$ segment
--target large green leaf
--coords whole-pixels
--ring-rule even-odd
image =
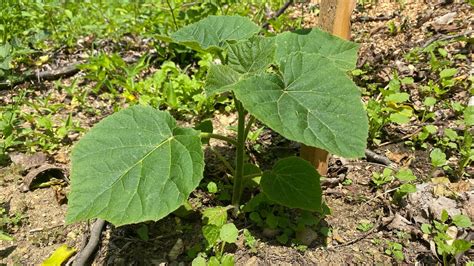
[[[72,152],[71,193],[69,197],[69,207],[67,217],[68,222],[93,218],[101,218],[117,225],[136,223],[149,220],[157,220],[163,218],[184,203],[191,192],[196,188],[203,176],[203,153],[201,147],[201,142],[197,131],[177,127],[176,122],[168,113],[156,110],[150,107],[134,106],[109,116],[96,125],[78,143]]]
[[[233,85],[240,80],[242,74],[240,74],[227,65],[223,65],[211,64],[210,68],[209,68],[207,77],[206,82],[205,90],[208,95],[214,94],[215,93],[219,93],[232,90]]]
[[[233,84],[234,84],[247,75],[263,72],[274,62],[275,47],[274,42],[275,38],[267,38],[256,36],[250,39],[227,45],[227,65],[218,65],[214,64],[210,67],[207,78],[205,91],[209,94],[222,92],[231,90]]]
[[[331,60],[316,54],[294,53],[281,62],[282,77],[274,74],[261,74],[241,81],[233,86],[234,93],[248,111],[258,119],[288,139],[300,142],[307,145],[321,148],[338,155],[346,157],[358,157],[364,155],[366,140],[368,133],[368,124],[366,115],[361,102],[359,90],[346,74],[331,63]]]
[[[268,38],[257,36],[247,40],[228,45],[228,65],[237,72],[242,74],[259,72],[260,71],[264,71],[268,66],[274,62],[275,46],[275,38]]]
[[[346,71],[355,68],[357,58],[358,44],[344,40],[321,30],[317,29],[311,29],[292,32],[288,32],[282,33],[276,36],[276,57],[278,61],[286,58],[286,57],[295,52],[299,52],[314,53],[326,57],[339,68]]]
[[[162,39],[167,41],[171,41],[182,44],[199,51],[203,51],[218,50],[224,46],[227,41],[235,41],[247,39],[254,35],[260,31],[260,27],[255,24],[248,18],[239,16],[211,16],[192,24],[186,26],[171,34],[169,39]]]
[[[278,161],[271,171],[266,171],[263,175],[260,184],[265,195],[271,200],[285,206],[292,208],[298,208],[313,211],[322,211],[322,190],[320,184],[320,176],[313,166],[308,162],[298,157],[289,157]]]

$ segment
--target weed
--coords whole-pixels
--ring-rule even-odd
[[[393,170],[389,168],[385,168],[382,173],[378,173],[376,172],[372,174],[372,182],[378,187],[379,187],[385,184],[390,183],[393,179]]]
[[[396,73],[394,73],[393,77],[387,86],[380,91],[380,96],[376,99],[370,99],[367,104],[366,108],[369,119],[369,138],[376,144],[380,144],[381,133],[384,126],[389,123],[404,124],[408,123],[413,116],[413,108],[407,104],[410,96],[407,92],[401,92],[401,87],[405,85],[409,85],[413,83],[413,79],[407,78],[400,79]]]
[[[205,246],[205,251],[213,251],[214,256],[209,257],[209,263],[217,263],[216,265],[224,264],[225,265],[233,265],[233,256],[228,254],[224,254],[226,244],[231,244],[236,242],[239,234],[238,230],[233,223],[226,223],[227,219],[227,212],[228,208],[220,207],[216,207],[205,209],[202,215],[205,224],[202,228],[202,232],[206,241]],[[193,260],[193,265],[204,260],[206,255],[202,254]]]
[[[438,221],[434,220],[431,224],[422,224],[421,228],[422,232],[432,239],[436,245],[437,253],[443,258],[443,265],[451,265],[456,255],[464,252],[470,249],[474,243],[472,240],[458,239],[458,232],[457,228],[468,228],[472,226],[472,223],[468,217],[460,214],[459,215],[455,215],[450,218],[446,210],[443,210],[441,214],[441,219]]]
[[[244,244],[249,248],[251,252],[256,253],[257,251],[257,241],[255,238],[248,229],[244,229],[243,232],[244,240]]]
[[[394,198],[394,202],[400,202],[401,199],[409,193],[413,193],[416,192],[416,186],[410,183],[417,179],[410,169],[406,168],[399,169],[395,175],[393,170],[389,168],[385,168],[382,173],[373,173],[372,180],[376,187],[380,187],[388,183],[390,183],[396,180],[402,183],[395,189]]]
[[[387,248],[385,249],[385,253],[388,255],[392,256],[394,258],[398,261],[402,261],[405,259],[403,251],[403,247],[402,244],[396,242],[388,241],[387,242]]]
[[[362,232],[366,232],[373,228],[374,226],[374,224],[369,221],[370,220],[363,220],[359,221],[358,225],[357,225],[356,229]]]
[[[20,212],[18,212],[12,215],[10,215],[4,207],[0,207],[0,240],[10,241],[15,240],[10,235],[11,230],[16,227],[20,225],[25,218]]]

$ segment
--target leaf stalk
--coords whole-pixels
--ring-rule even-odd
[[[238,142],[234,139],[218,134],[212,133],[202,132],[201,131],[200,136],[202,139],[211,138],[222,140],[227,142],[228,143],[233,145],[236,146],[238,145]]]
[[[242,104],[239,100],[235,99],[235,103],[238,114],[238,132],[236,150],[236,164],[234,180],[233,189],[232,201],[232,205],[238,210],[240,202],[242,191],[243,193],[243,173],[245,145],[246,136],[245,133],[245,118],[246,114],[245,110],[242,105]]]

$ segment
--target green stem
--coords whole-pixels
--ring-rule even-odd
[[[243,177],[244,180],[249,179],[256,177],[261,176],[264,174],[260,172],[260,173],[249,174],[244,176]]]
[[[200,135],[201,138],[212,138],[221,140],[226,141],[226,142],[235,146],[239,145],[238,144],[236,140],[222,135],[213,133],[201,132]]]
[[[222,254],[223,256],[225,246],[225,242],[223,241],[221,245],[220,252],[218,255],[219,260],[223,259],[222,258]]]
[[[240,202],[242,191],[243,193],[243,174],[245,139],[246,139],[245,132],[245,110],[239,100],[235,99],[236,108],[238,112],[238,130],[236,150],[236,166],[234,179],[232,201],[232,205],[238,210]]]
[[[175,31],[179,30],[178,29],[178,25],[174,14],[174,10],[170,2],[168,1],[170,0],[168,0],[166,1],[168,6],[170,9],[172,17],[173,22],[175,27]]]
[[[254,116],[250,116],[250,118],[245,128],[245,132],[244,134],[247,139],[248,134],[250,131],[252,125],[255,121],[255,117]]]
[[[217,55],[221,62],[221,64],[226,64],[226,61],[221,51],[219,51],[218,50]]]

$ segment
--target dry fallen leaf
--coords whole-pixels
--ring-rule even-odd
[[[450,180],[446,177],[434,177],[436,178],[432,178],[431,181],[434,184],[433,189],[433,194],[439,196],[444,196],[449,197],[454,195],[454,194],[449,188]]]
[[[411,162],[414,158],[413,156],[407,153],[401,153],[389,151],[388,150],[385,154],[391,161],[403,167],[408,167],[411,163]]]

